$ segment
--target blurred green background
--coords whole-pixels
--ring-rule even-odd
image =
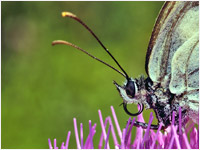
[[[88,135],[88,119],[97,124],[97,132],[94,138],[95,144],[99,142],[101,130],[98,115],[98,108],[102,111],[104,117],[111,115],[110,106],[114,106],[121,128],[125,126],[128,116],[119,105],[122,101],[118,92],[112,82],[114,80],[121,84],[124,82],[124,78],[119,74],[102,64],[90,58],[84,54],[70,47],[62,45],[51,46],[52,40],[67,40],[79,46],[112,65],[116,67],[114,63],[103,50],[94,38],[80,24],[69,18],[61,18],[61,11],[70,11],[78,16],[94,31],[104,44],[116,58],[128,73],[131,76],[135,78],[142,74],[146,75],[144,66],[146,51],[154,23],[163,2],[1,2],[2,21],[2,32],[1,71],[2,75],[1,84],[1,104],[2,108],[1,115],[1,140],[2,148],[48,148],[48,137],[52,140],[56,138],[60,147],[61,142],[66,140],[67,132],[71,130],[70,148],[76,148],[76,144],[74,135],[73,118],[77,117],[78,125],[82,122],[84,126],[84,135]],[[148,121],[149,111],[145,111],[146,121]]]

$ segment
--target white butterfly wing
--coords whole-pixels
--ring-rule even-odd
[[[199,88],[199,56],[199,35],[198,33],[194,35],[181,46],[178,49],[175,53],[172,59],[171,74],[171,78],[169,87],[171,92],[177,95],[179,95],[187,91],[190,92],[188,91],[198,90]]]
[[[146,69],[147,73],[151,79],[155,83],[160,83],[165,88],[169,88],[170,92],[176,95],[180,95],[180,98],[177,98],[182,106],[189,108],[191,115],[198,116],[199,102],[199,2],[166,2],[161,11],[154,28],[149,45],[146,58]],[[196,118],[193,120],[197,120]]]
[[[182,107],[189,110],[189,116],[196,122],[198,122],[199,106],[199,33],[197,33],[194,35],[188,40],[177,50],[172,59],[171,76],[171,78],[169,86],[170,91],[175,94],[177,95],[181,94],[177,98],[177,99]]]

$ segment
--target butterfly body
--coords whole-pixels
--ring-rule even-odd
[[[199,2],[166,2],[161,10],[155,25],[148,48],[146,58],[146,71],[149,77],[145,80],[141,78],[132,80],[135,82],[136,87],[131,89],[138,89],[134,96],[130,96],[126,91],[128,85],[120,86],[116,83],[115,84],[123,99],[123,103],[129,104],[134,103],[142,105],[147,109],[153,109],[159,122],[163,124],[165,128],[171,124],[172,120],[171,116],[173,111],[175,112],[175,124],[179,124],[179,108],[181,107],[182,124],[185,124],[189,118],[198,124],[199,106],[199,23],[198,19],[199,13]]]

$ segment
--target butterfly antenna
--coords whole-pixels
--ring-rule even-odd
[[[122,73],[118,70],[108,64],[93,56],[86,51],[82,49],[75,45],[68,42],[67,43],[63,43],[61,44],[65,44],[76,48],[80,50],[88,55],[93,58],[101,62],[109,67],[113,69],[121,74],[128,80],[130,79],[128,75],[118,62],[114,57],[103,44],[99,39],[89,27],[81,20],[75,15],[69,12],[62,12],[62,17],[68,17],[73,19],[77,21],[87,29],[94,37],[103,48],[115,62],[121,70],[124,73]],[[55,42],[54,44],[56,44]]]

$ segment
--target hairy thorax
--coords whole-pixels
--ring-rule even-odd
[[[179,110],[180,105],[178,99],[177,101],[177,96],[171,93],[168,88],[164,88],[159,84],[152,85],[150,81],[148,79],[144,80],[146,81],[145,87],[148,92],[146,94],[146,102],[149,103],[144,106],[147,106],[146,109],[153,109],[155,113],[159,123],[162,122],[165,127],[166,127],[171,124],[172,120],[171,115],[172,117],[173,110],[175,114],[175,124],[178,124]],[[184,109],[181,110],[182,116],[183,117],[182,122],[183,124],[185,122],[187,118],[185,118],[186,114],[186,110]]]

